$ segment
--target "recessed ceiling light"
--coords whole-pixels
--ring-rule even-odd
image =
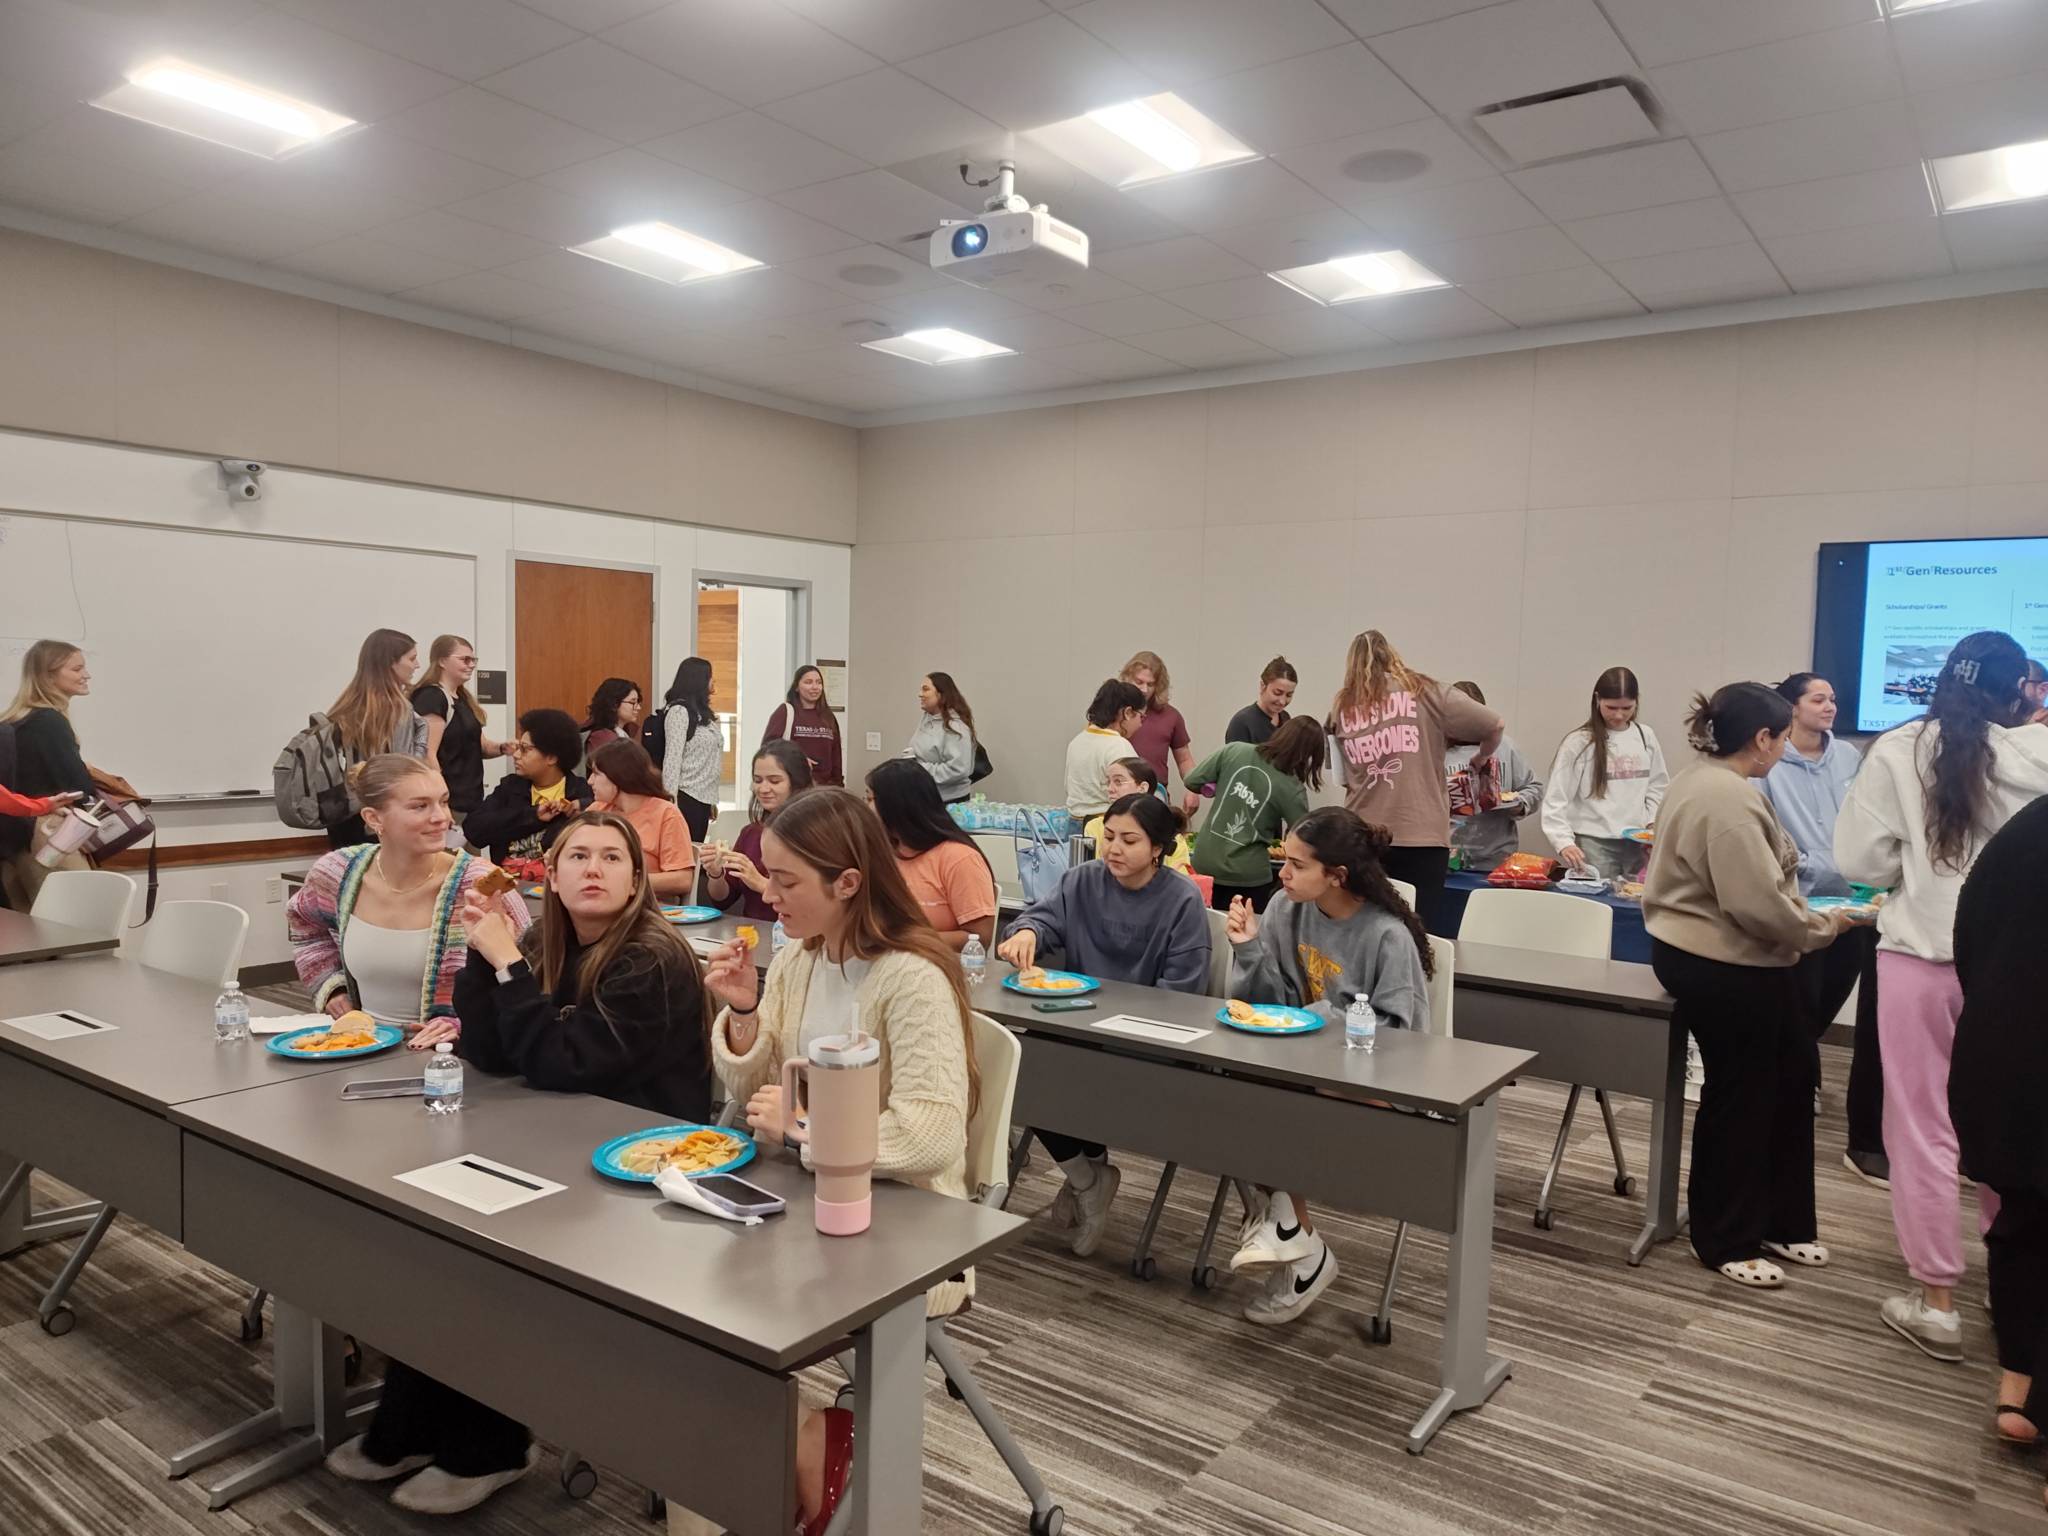
[[[1448,282],[1401,251],[1393,250],[1341,256],[1323,262],[1267,273],[1269,277],[1322,304],[1335,305],[1373,298],[1451,286]]]
[[[2048,196],[2048,139],[1967,154],[1936,158],[1927,162],[1943,213],[1952,213]]]
[[[1894,16],[1971,2],[1971,0],[1880,0],[1882,7],[1887,14]]]
[[[762,267],[762,262],[669,224],[656,221],[622,227],[601,238],[570,248],[573,252],[673,284],[685,284]]]
[[[125,83],[90,103],[95,107],[272,160],[357,125],[353,120],[308,103],[170,57],[147,64],[127,75]]]
[[[932,328],[908,332],[896,337],[878,339],[862,343],[864,347],[925,364],[942,364],[1011,354],[1013,350],[951,328]]]
[[[1258,158],[1255,152],[1171,92],[1097,108],[1083,115],[1029,131],[1029,137],[1094,177],[1122,188],[1170,177]]]

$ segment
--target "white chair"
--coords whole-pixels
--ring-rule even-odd
[[[974,838],[988,862],[1000,896],[1011,899],[1021,899],[1022,891],[1017,868],[1016,847],[1011,834],[975,833]]]
[[[219,986],[235,978],[250,921],[245,910],[226,902],[183,900],[161,903],[154,918],[141,930],[133,957],[143,965]]]
[[[1455,944],[1436,935],[1428,935],[1432,969],[1429,985],[1429,1034],[1446,1039],[1453,1037],[1453,1003],[1456,962]],[[1397,1226],[1379,1307],[1369,1326],[1371,1342],[1381,1344],[1390,1343],[1392,1335],[1390,1314],[1408,1234],[1408,1222],[1402,1221]]]
[[[1460,942],[1540,951],[1603,960],[1611,956],[1613,910],[1605,904],[1563,892],[1488,887],[1470,893],[1459,933]],[[1572,1084],[1538,1199],[1533,1221],[1540,1230],[1551,1230],[1554,1221],[1551,1199],[1583,1087]],[[1612,1188],[1625,1197],[1635,1191],[1606,1091],[1594,1090],[1616,1170]]]
[[[1400,895],[1411,911],[1415,909],[1417,891],[1415,887],[1409,882],[1389,877],[1389,883]]]
[[[132,878],[112,870],[59,870],[47,874],[31,910],[32,917],[81,929],[109,938],[119,938],[126,928],[136,886]]]

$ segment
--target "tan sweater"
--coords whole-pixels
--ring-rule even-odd
[[[1764,968],[1793,966],[1801,954],[1826,947],[1836,934],[1832,918],[1809,910],[1797,885],[1797,851],[1765,796],[1749,781],[1719,764],[1701,763],[1674,778],[1661,807],[1643,902],[1646,929],[1653,937],[1696,956],[1725,963]]]

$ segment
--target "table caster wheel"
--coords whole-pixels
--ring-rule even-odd
[[[76,1318],[72,1309],[67,1306],[60,1305],[49,1313],[39,1317],[40,1326],[45,1333],[53,1337],[62,1337],[71,1332],[75,1326]]]
[[[1130,1271],[1134,1278],[1148,1282],[1156,1278],[1157,1270],[1156,1258],[1149,1254],[1141,1258],[1134,1258],[1131,1263]]]
[[[587,1499],[594,1493],[598,1483],[598,1476],[594,1468],[586,1461],[579,1459],[572,1462],[565,1462],[560,1471],[560,1484],[569,1498],[579,1501]]]
[[[1374,1345],[1388,1345],[1391,1341],[1393,1332],[1390,1320],[1384,1320],[1376,1316],[1369,1320],[1369,1338]]]
[[[1062,1507],[1055,1505],[1047,1509],[1043,1515],[1034,1514],[1031,1520],[1030,1529],[1033,1536],[1059,1536],[1064,1529],[1064,1512]]]
[[[240,1320],[239,1329],[241,1341],[246,1344],[252,1344],[261,1341],[264,1331],[264,1325],[260,1315],[252,1319],[246,1315]]]
[[[647,1495],[645,1509],[648,1520],[658,1523],[665,1522],[667,1509],[666,1500],[661,1494],[650,1491]]]
[[[1200,1266],[1192,1272],[1191,1280],[1195,1289],[1205,1291],[1216,1289],[1218,1273],[1214,1266]]]
[[[1538,1229],[1546,1232],[1552,1230],[1554,1225],[1554,1213],[1548,1208],[1536,1211],[1533,1218],[1534,1224]]]
[[[1624,1197],[1634,1195],[1636,1188],[1636,1181],[1633,1176],[1623,1175],[1617,1175],[1613,1183],[1613,1187],[1616,1194]]]

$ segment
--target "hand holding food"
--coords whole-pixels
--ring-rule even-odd
[[[458,919],[467,937],[469,946],[495,968],[503,968],[522,957],[518,942],[505,915],[496,905],[473,890],[465,895]]]
[[[1257,936],[1259,929],[1259,919],[1250,900],[1242,896],[1233,897],[1226,919],[1226,930],[1229,940],[1234,944],[1252,942]]]
[[[477,878],[473,885],[473,890],[485,897],[494,899],[514,891],[517,882],[512,875],[493,865]]]
[[[1576,844],[1567,844],[1558,850],[1558,857],[1576,873],[1583,873],[1587,868],[1587,861],[1582,849]]]
[[[736,940],[723,946],[712,956],[704,971],[704,985],[714,998],[739,1013],[749,1013],[757,1006],[759,995],[759,976],[752,961],[748,945],[744,941]]]
[[[323,1010],[333,1019],[338,1020],[354,1010],[354,1004],[345,992],[338,992],[328,1000]]]
[[[747,951],[751,951],[759,946],[759,936],[757,928],[750,924],[740,924],[736,930],[736,939]]]
[[[1022,926],[997,947],[997,957],[1018,968],[1020,972],[1034,968],[1038,942],[1036,931],[1028,926]]]

